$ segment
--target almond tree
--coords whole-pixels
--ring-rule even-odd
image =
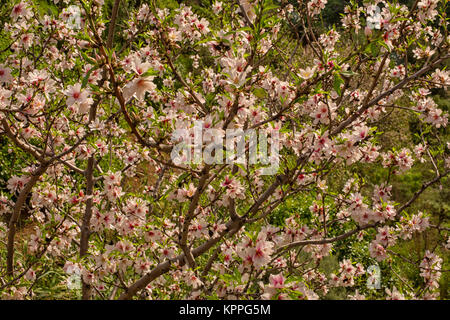
[[[439,255],[448,249],[448,227],[433,222],[428,214],[411,210],[411,206],[430,186],[447,183],[450,161],[445,132],[449,116],[436,105],[431,94],[435,88],[447,89],[450,83],[445,65],[450,57],[445,0],[418,0],[410,7],[393,2],[373,0],[362,5],[350,0],[339,25],[325,30],[318,23],[327,0],[298,1],[252,0],[215,2],[208,10],[197,12],[185,5],[169,10],[149,0],[124,20],[119,13],[125,1],[114,0],[111,13],[101,0],[55,1],[48,13],[33,2],[11,3],[2,31],[5,37],[0,65],[0,131],[21,169],[14,169],[0,200],[0,214],[8,218],[0,227],[1,253],[0,292],[4,298],[32,298],[34,288],[45,288],[49,270],[70,277],[81,275],[82,299],[175,299],[179,298],[294,299],[321,299],[334,287],[347,287],[348,298],[362,299],[376,296],[366,286],[368,264],[351,257],[341,258],[333,273],[326,274],[320,266],[325,258],[336,256],[335,246],[344,241],[350,249],[360,245],[372,263],[391,264],[398,258],[420,272],[420,285],[402,275],[384,285],[378,296],[390,299],[437,298],[443,260]],[[173,138],[177,130],[186,130],[191,136],[197,122],[215,133],[194,146],[203,150],[214,138],[224,138],[228,129],[254,130],[269,137],[269,145],[280,144],[278,171],[271,175],[263,174],[265,165],[233,162],[215,163],[177,161],[171,156],[179,140]],[[406,112],[420,121],[422,143],[410,149],[386,150],[378,141],[384,135],[376,128],[396,112]],[[397,203],[391,198],[391,178],[408,172],[417,162],[428,163],[435,174],[405,203]],[[394,245],[430,228],[436,229],[443,240],[416,262],[393,250]],[[309,215],[294,213],[275,223],[281,204],[304,197],[313,199]],[[376,185],[352,173],[360,164],[384,173],[383,180]],[[17,237],[17,224],[25,214],[34,229],[30,235]],[[337,183],[331,177],[353,178]],[[252,148],[247,144],[244,158]]]

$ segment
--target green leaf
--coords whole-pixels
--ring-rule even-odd
[[[335,74],[334,77],[334,81],[333,86],[334,90],[339,94],[337,95],[341,95],[341,90],[340,85],[344,83],[344,80],[337,74]]]
[[[91,58],[83,51],[81,51],[81,54],[84,59],[91,64],[94,65],[96,64],[96,61]]]
[[[198,45],[209,42],[213,40],[212,37],[208,37],[206,38],[201,40],[195,43],[195,45]]]
[[[379,40],[378,43],[382,46],[386,48],[389,53],[391,50],[389,47],[383,40]]]
[[[339,73],[342,75],[348,77],[356,75],[358,75],[358,73],[356,73],[350,70],[346,71],[343,71]]]
[[[96,67],[91,68],[86,74],[82,81],[82,88],[86,87],[87,84],[90,76],[93,71],[99,68],[97,67],[99,66],[94,66]]]
[[[154,70],[150,68],[151,69],[149,69],[141,75],[141,77],[156,76],[160,73],[159,72]]]
[[[186,172],[182,174],[177,180],[175,184],[176,185],[178,186],[180,183],[184,182],[184,180],[191,174],[188,172]]]
[[[271,10],[278,9],[280,6],[276,4],[272,4],[270,5],[266,6],[268,7],[264,7],[263,12],[264,13]]]
[[[257,97],[261,99],[263,99],[267,97],[267,93],[265,89],[261,88],[256,88],[253,90],[253,94]]]

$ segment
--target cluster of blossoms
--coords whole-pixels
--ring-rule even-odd
[[[382,154],[383,160],[383,167],[390,167],[394,168],[394,173],[400,173],[410,169],[414,162],[411,152],[408,148],[404,148],[396,152],[389,151],[388,153]]]
[[[426,230],[430,225],[429,221],[429,217],[424,216],[423,212],[419,212],[418,214],[414,215],[409,219],[406,219],[403,217],[400,218],[400,222],[404,222],[405,223],[401,224],[399,232],[400,232],[400,236],[404,239],[410,239],[412,235],[416,232],[422,232]]]
[[[81,114],[85,114],[89,110],[90,106],[93,102],[93,98],[90,98],[90,94],[88,90],[81,90],[81,84],[78,83],[72,86],[69,86],[65,93],[67,96],[66,103],[69,110],[73,112],[77,112]]]
[[[273,243],[265,240],[265,233],[260,233],[254,244],[253,244],[251,239],[247,238],[237,245],[237,250],[238,256],[242,259],[243,263],[241,266],[244,268],[248,267],[253,266],[258,269],[266,265],[270,262],[273,251]]]
[[[365,274],[364,267],[359,263],[354,266],[350,260],[345,260],[340,263],[340,267],[337,275],[331,273],[330,280],[330,285],[332,286],[345,287],[349,287],[354,286],[354,278],[359,277]]]
[[[428,97],[423,97],[417,101],[417,105],[415,106],[415,110],[421,113],[420,117],[426,122],[430,123],[434,125],[438,128],[442,126],[446,127],[448,123],[448,115],[443,113],[441,109],[437,108],[437,104],[433,100],[432,98]]]
[[[420,264],[421,271],[420,276],[424,278],[426,287],[431,289],[435,289],[439,287],[439,283],[438,282],[442,273],[440,272],[443,260],[439,256],[427,250],[423,259]]]
[[[312,16],[318,15],[325,7],[328,1],[326,0],[313,0],[308,2],[308,7],[309,11]]]
[[[437,6],[439,2],[439,0],[422,0],[418,2],[417,6],[419,10],[418,17],[419,18],[422,23],[426,20],[433,20],[438,15]]]

